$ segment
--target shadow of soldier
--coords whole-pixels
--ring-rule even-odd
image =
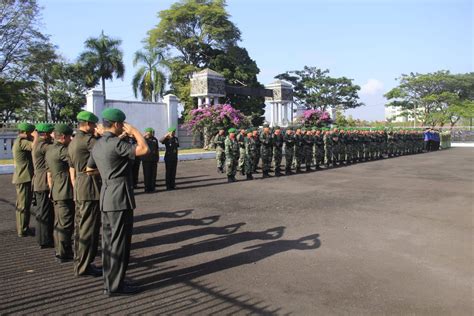
[[[207,227],[190,230],[185,231],[176,233],[169,234],[162,236],[153,237],[145,240],[133,243],[132,248],[136,249],[148,247],[153,247],[158,245],[171,244],[176,243],[187,240],[208,235],[220,235],[231,234],[237,231],[241,226],[245,225],[245,223],[239,223],[228,225],[221,227]]]
[[[211,216],[198,219],[182,219],[173,221],[163,222],[147,225],[138,226],[134,227],[133,232],[134,235],[144,233],[151,233],[155,232],[176,227],[187,226],[196,226],[209,225],[214,223],[220,219],[220,215],[214,215],[216,216]]]
[[[184,209],[186,210],[182,210],[167,212],[158,212],[146,213],[138,215],[134,215],[134,223],[151,219],[160,218],[182,218],[187,216],[191,214],[194,210],[192,209]]]
[[[249,250],[222,258],[189,267],[148,276],[144,273],[145,277],[139,280],[142,290],[152,289],[186,281],[243,265],[257,262],[277,254],[293,250],[314,250],[319,248],[321,244],[319,238],[319,234],[313,234],[294,240],[278,240],[251,246],[244,248]]]
[[[176,260],[207,252],[217,251],[237,244],[255,240],[274,240],[282,237],[284,232],[285,227],[281,226],[262,231],[256,232],[245,232],[235,233],[228,235],[221,236],[185,245],[178,249],[168,251],[156,254],[134,258],[135,262],[130,266],[137,268],[144,266],[150,266],[168,261]]]

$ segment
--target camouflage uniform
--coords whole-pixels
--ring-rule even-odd
[[[245,165],[244,167],[245,161],[245,141],[246,135],[241,132],[237,135],[236,134],[236,139],[239,145],[239,155],[238,166],[237,170],[240,170],[242,175],[246,174],[245,173]]]
[[[307,131],[305,135],[303,135],[303,146],[305,161],[306,171],[311,171],[311,164],[313,156],[313,137],[310,131]]]
[[[257,150],[257,148],[255,140],[252,136],[245,138],[245,158],[244,162],[245,172],[246,175],[248,180],[254,179],[253,178],[252,174],[254,169],[253,164]]]
[[[238,161],[240,152],[240,150],[238,142],[234,139],[232,139],[228,136],[225,141],[225,153],[226,161],[227,175],[229,182],[231,182],[235,181],[235,177],[237,170]]]
[[[268,177],[271,166],[272,157],[273,151],[272,137],[270,133],[261,132],[263,133],[260,136],[261,147],[261,151],[262,167],[263,177]]]
[[[282,134],[273,134],[272,138],[273,148],[274,169],[275,173],[277,176],[281,175],[281,163],[282,159],[283,151],[284,138]]]
[[[323,138],[324,143],[325,159],[325,163],[329,168],[329,166],[333,166],[333,154],[332,149],[333,151],[333,145],[331,133],[330,131],[325,131]]]
[[[216,150],[216,156],[217,166],[218,172],[224,173],[225,157],[225,144],[226,136],[217,134],[214,139],[214,142]]]
[[[291,174],[291,170],[294,157],[295,149],[295,138],[293,134],[290,134],[286,133],[284,137],[285,147],[285,171],[286,175]]]
[[[295,140],[294,160],[294,165],[296,169],[297,174],[298,173],[300,172],[303,155],[303,135],[299,134],[295,134],[294,136]]]
[[[259,162],[261,154],[261,145],[260,138],[258,130],[256,130],[253,132],[253,136],[255,141],[256,147],[256,151],[253,167],[254,168],[253,173],[257,173],[257,169]]]

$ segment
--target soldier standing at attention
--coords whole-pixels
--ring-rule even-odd
[[[145,192],[147,193],[151,193],[155,191],[156,182],[157,174],[157,170],[159,159],[159,147],[158,140],[154,136],[155,132],[153,128],[146,128],[144,137],[147,144],[149,148],[149,152],[145,156],[141,157],[143,172]]]
[[[74,229],[74,219],[75,211],[73,189],[69,168],[72,167],[68,153],[68,146],[70,143],[73,132],[72,128],[65,124],[59,124],[55,126],[54,133],[55,141],[48,149],[45,156],[48,173],[48,181],[54,206],[55,219],[54,224],[54,234],[53,232],[57,260],[62,263],[73,259],[72,241],[72,237]]]
[[[257,150],[255,140],[253,136],[253,132],[252,129],[248,129],[247,132],[247,136],[245,140],[245,173],[248,181],[249,180],[253,180],[252,171],[253,173],[253,164],[255,157],[255,155]]]
[[[291,170],[294,157],[295,139],[293,133],[293,131],[291,127],[287,127],[284,139],[285,147],[285,173],[286,175],[290,175],[292,174]]]
[[[48,148],[53,142],[51,136],[51,132],[55,129],[52,124],[41,123],[36,125],[39,136],[37,140],[33,145],[32,156],[34,166],[33,189],[34,199],[36,202],[35,209],[37,225],[36,228],[36,238],[41,249],[54,247],[53,233],[54,223],[54,210],[50,198],[50,192],[47,177],[47,170],[45,156]]]
[[[333,154],[332,149],[333,151],[332,143],[332,139],[331,132],[329,128],[324,128],[324,133],[323,140],[324,144],[325,160],[326,167],[329,168],[334,166],[333,158]]]
[[[239,157],[238,166],[237,170],[240,170],[241,174],[241,175],[245,175],[245,143],[246,133],[246,129],[242,128],[240,128],[240,132],[239,133],[236,137],[236,139],[239,145]]]
[[[240,151],[240,147],[236,139],[236,129],[231,127],[228,131],[229,134],[225,141],[225,149],[226,165],[228,182],[234,182],[236,181],[235,177],[237,169]]]
[[[148,153],[149,149],[144,138],[136,128],[124,122],[126,117],[122,111],[114,108],[107,108],[102,113],[104,134],[95,144],[88,162],[86,171],[92,175],[98,168],[102,181],[100,197],[100,207],[102,214],[102,258],[105,290],[104,294],[111,296],[132,294],[138,292],[137,288],[126,285],[124,280],[129,260],[133,223],[133,211],[135,204],[132,179],[130,178],[131,162],[137,156],[142,156]],[[124,132],[135,137],[137,144],[133,145],[118,137]]]
[[[319,170],[321,169],[320,165],[324,164],[324,144],[323,135],[321,134],[321,130],[317,129],[314,136],[316,155],[315,163],[316,165],[316,169]]]
[[[303,149],[305,160],[306,171],[308,172],[312,171],[311,166],[312,161],[313,157],[313,139],[311,131],[309,128],[303,136]]]
[[[220,173],[224,173],[225,157],[225,138],[226,140],[225,132],[223,127],[218,127],[218,133],[214,138],[214,142],[216,150],[217,171]]]
[[[261,148],[262,168],[263,178],[267,178],[270,177],[269,173],[271,165],[273,150],[272,137],[270,133],[269,125],[265,124],[263,128],[263,132],[260,136]]]
[[[133,185],[134,189],[137,189],[138,187],[139,172],[141,163],[141,157],[135,157],[135,159],[133,161],[132,173]],[[124,139],[125,140],[129,142],[133,145],[136,145],[136,141],[132,136],[128,135],[122,135]]]
[[[177,167],[178,159],[178,151],[179,143],[178,139],[175,135],[176,131],[176,128],[170,127],[166,135],[160,139],[160,142],[165,145],[166,148],[164,160],[165,160],[166,174],[166,184],[167,190],[172,190],[176,189],[175,183]]]
[[[15,169],[12,181],[16,188],[16,221],[17,233],[19,237],[24,237],[29,235],[34,236],[33,232],[29,229],[30,215],[30,211],[32,199],[32,183],[34,168],[32,158],[32,150],[34,138],[37,137],[34,125],[27,123],[20,123],[18,126],[19,132],[18,136],[13,145],[12,150]]]
[[[300,173],[301,171],[301,166],[303,154],[303,139],[302,130],[301,128],[297,128],[294,138],[295,138],[295,144],[294,159],[295,163],[296,173]]]
[[[68,147],[68,152],[71,164],[70,175],[74,190],[75,211],[74,266],[74,272],[75,276],[82,276],[91,275],[97,277],[102,275],[102,271],[94,266],[92,264],[97,254],[99,240],[100,222],[100,208],[99,204],[101,180],[99,174],[89,175],[86,173],[86,169],[90,154],[96,142],[95,134],[98,117],[92,113],[87,111],[81,111],[76,117],[79,123],[79,128]]]
[[[255,157],[255,159],[253,165],[254,170],[253,173],[258,173],[257,170],[261,154],[261,145],[259,132],[258,128],[255,128],[253,131],[253,136],[255,140],[257,151]]]
[[[275,126],[275,128],[272,141],[273,145],[273,151],[274,167],[276,177],[281,176],[281,164],[283,152],[284,137],[281,133],[281,130],[279,126]]]

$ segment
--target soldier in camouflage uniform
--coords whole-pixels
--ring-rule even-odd
[[[244,167],[245,161],[245,147],[246,129],[244,128],[240,128],[240,131],[238,135],[236,135],[236,139],[239,145],[239,158],[237,171],[238,169],[241,173],[241,175],[245,175],[245,165]]]
[[[287,127],[285,135],[284,137],[285,149],[285,174],[288,175],[292,174],[291,170],[293,162],[294,157],[295,145],[295,138],[293,134],[293,131],[291,127]]]
[[[283,152],[284,137],[281,133],[281,130],[279,126],[275,126],[274,132],[272,136],[273,150],[273,154],[274,166],[275,176],[280,176],[281,174],[281,164]]]
[[[307,130],[305,134],[303,136],[303,146],[305,161],[306,171],[308,172],[312,171],[311,166],[312,161],[313,157],[313,145],[314,143],[312,134],[311,130]]]
[[[303,149],[304,151],[303,144],[303,140],[302,129],[298,128],[297,127],[294,137],[295,141],[294,156],[294,166],[296,170],[296,174],[301,172],[301,166],[303,158]]]
[[[259,132],[258,128],[255,128],[253,131],[253,135],[256,145],[257,153],[256,151],[255,159],[253,165],[253,169],[254,167],[253,173],[258,173],[257,170],[261,154],[261,145]]]
[[[257,148],[254,136],[253,138],[253,133],[252,129],[248,129],[246,132],[245,145],[245,160],[244,162],[245,172],[247,180],[252,180],[253,178],[252,174],[254,169],[253,166],[253,162],[254,162],[257,149]]]
[[[225,157],[225,138],[226,140],[225,132],[223,127],[219,127],[218,129],[218,133],[214,138],[214,142],[216,150],[217,171],[220,173],[224,173]]]
[[[236,181],[235,177],[237,170],[238,161],[240,152],[240,147],[236,139],[236,129],[231,127],[228,131],[229,135],[227,137],[225,141],[225,150],[226,162],[227,174],[228,182],[234,182]]]
[[[332,147],[332,140],[331,131],[327,128],[325,128],[324,131],[323,139],[324,145],[325,159],[325,163],[327,167],[327,168],[332,167],[333,167],[333,163],[332,156],[333,158]]]
[[[332,157],[333,165],[335,165],[335,166],[340,164],[340,149],[339,130],[336,128],[334,128],[331,133],[332,143]]]
[[[272,158],[273,154],[273,150],[272,135],[270,134],[270,130],[268,124],[265,124],[263,128],[263,132],[260,136],[261,150],[262,166],[263,178],[265,178],[270,177],[269,173],[270,171]]]
[[[317,170],[321,169],[320,165],[324,164],[324,154],[325,156],[324,149],[324,142],[323,135],[319,129],[315,131],[314,140],[316,153],[315,162],[316,168]]]

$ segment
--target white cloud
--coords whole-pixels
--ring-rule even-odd
[[[376,79],[369,79],[366,83],[361,86],[360,94],[365,95],[375,95],[380,92],[382,91],[383,87],[384,86],[382,82]]]

